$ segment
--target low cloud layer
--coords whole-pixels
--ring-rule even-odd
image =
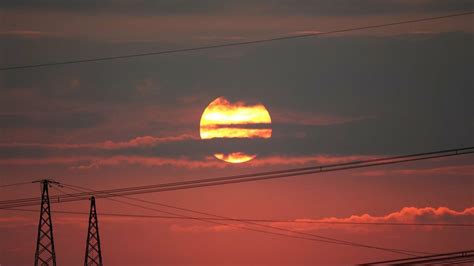
[[[414,223],[437,224],[449,223],[458,224],[474,224],[474,207],[470,207],[460,211],[453,210],[447,207],[425,207],[421,208],[413,207],[404,207],[399,211],[393,212],[382,216],[378,216],[367,214],[357,215],[353,215],[349,217],[329,217],[318,219],[312,219],[302,218],[287,222],[273,222],[269,224],[272,226],[302,232],[308,232],[328,229],[345,230],[355,232],[367,232],[374,231],[379,232],[382,230],[390,228],[390,226],[386,226],[352,225],[346,223],[393,223],[410,224]],[[236,222],[231,226],[205,226],[199,225],[187,226],[176,224],[170,227],[171,231],[182,233],[184,232],[191,233],[216,233],[232,231],[236,230],[240,227],[247,227],[250,225]],[[419,227],[412,225],[409,229],[434,230],[441,230],[447,227],[442,225],[424,226]]]
[[[363,176],[374,177],[381,177],[389,175],[406,176],[414,175],[419,176],[445,176],[449,175],[464,176],[474,176],[474,165],[462,165],[456,166],[435,167],[427,169],[411,169],[385,170],[381,169],[373,170],[368,170],[359,174]]]
[[[0,159],[0,165],[11,166],[20,166],[61,165],[66,166],[71,170],[83,170],[105,168],[112,168],[118,166],[136,165],[139,166],[154,167],[169,166],[192,169],[197,168],[222,168],[233,167],[235,165],[218,160],[211,155],[199,160],[184,157],[178,158],[165,157],[125,156],[120,156],[100,157],[92,156],[64,157],[36,158]],[[292,157],[278,156],[260,157],[244,164],[249,167],[276,166],[294,166],[311,164],[316,165],[339,163],[361,160],[375,157],[373,156],[358,156],[356,155],[350,156],[312,155],[314,156],[296,156]]]
[[[387,154],[369,153],[356,154],[331,152],[323,152],[329,149],[322,146],[317,150],[308,149],[307,142],[314,140],[304,135],[298,136],[277,137],[270,139],[252,139],[240,138],[201,140],[198,136],[185,134],[176,136],[164,137],[145,136],[133,138],[127,141],[108,141],[93,143],[72,144],[62,143],[45,144],[41,143],[0,143],[0,165],[7,166],[33,166],[48,165],[65,167],[71,170],[86,170],[135,165],[136,166],[155,167],[170,166],[189,169],[202,168],[224,168],[231,167],[235,165],[217,160],[212,155],[218,153],[247,152],[251,154],[258,154],[257,158],[244,164],[250,167],[257,167],[319,165],[350,162],[388,156]],[[429,168],[387,169],[368,169],[358,174],[368,177],[404,176],[438,176],[447,175],[468,176],[472,174],[473,166],[460,164]]]

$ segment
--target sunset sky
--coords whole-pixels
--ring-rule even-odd
[[[344,162],[380,157],[474,146],[474,48],[474,19],[473,15],[421,23],[260,44],[118,60],[36,68],[0,71],[0,186],[46,178],[92,189],[118,188]],[[154,1],[150,0],[130,1],[10,1],[0,1],[0,68],[6,67],[169,50],[327,31],[470,11],[474,9],[473,0],[410,0],[220,1]],[[306,219],[322,221],[383,222],[474,223],[474,155],[468,155],[395,165],[221,186],[141,195],[135,197],[203,212],[236,218],[289,220]],[[241,230],[239,222],[231,222],[233,226],[218,226],[198,221],[102,216],[100,212],[155,215],[160,213],[124,205],[105,199],[97,199],[104,264],[111,265],[280,265],[350,264],[404,257],[390,252],[295,239]],[[273,223],[281,227],[365,244],[437,253],[474,248],[474,227],[381,226]],[[30,213],[0,210],[0,265],[31,265],[34,258],[39,211]],[[84,258],[88,216],[53,213],[54,233],[58,265],[80,265]],[[0,188],[0,201],[41,196],[38,183]],[[89,201],[52,205],[53,210],[89,212]],[[206,117],[203,113],[212,101],[227,109],[223,119],[210,107]],[[154,206],[159,209],[193,216],[197,214]],[[228,163],[231,159],[247,161],[242,163]]]

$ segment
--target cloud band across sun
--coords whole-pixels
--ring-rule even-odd
[[[267,139],[271,137],[272,133],[271,124],[271,118],[269,112],[262,104],[248,105],[241,101],[232,103],[223,97],[219,97],[210,103],[203,112],[200,122],[200,133],[201,139],[226,138],[263,138]],[[215,154],[214,156],[219,159],[227,162],[236,163],[241,163],[251,160],[256,157],[256,154],[247,154],[242,151],[237,151],[230,154]]]

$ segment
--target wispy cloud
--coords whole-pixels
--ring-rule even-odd
[[[46,148],[61,149],[80,149],[84,148],[101,149],[117,149],[137,147],[152,147],[160,144],[174,142],[199,139],[198,137],[186,134],[181,135],[164,137],[142,136],[131,139],[127,141],[119,141],[119,142],[108,140],[103,142],[95,143],[72,144],[62,143],[50,143],[52,144],[42,143],[0,143],[0,147],[6,147],[10,148],[21,147]]]
[[[15,215],[11,215],[13,216],[4,217],[0,217],[0,227],[14,227],[20,225],[28,225],[33,224],[33,220],[27,217]]]
[[[320,219],[297,219],[294,221],[305,221],[311,223],[273,223],[273,225],[299,231],[311,231],[329,228],[341,228],[350,230],[353,229],[353,225],[335,225],[320,223],[317,222],[351,223],[404,223],[408,224],[413,223],[428,223],[432,224],[437,223],[449,223],[472,224],[474,221],[474,207],[467,208],[461,211],[453,210],[447,207],[424,207],[420,208],[416,207],[405,207],[398,211],[381,216],[376,216],[368,214],[356,215],[341,218],[335,217],[328,217]],[[442,228],[442,226],[434,226],[430,227],[422,227],[431,229],[436,228]],[[363,230],[370,230],[366,225]],[[359,226],[357,230],[362,229]]]
[[[388,170],[390,169],[381,170],[383,169],[375,170],[369,170],[357,174],[365,176],[373,176],[375,177],[391,175],[403,175],[407,176],[412,175],[426,175],[433,176],[446,175],[469,176],[473,176],[474,170],[474,165],[460,165],[456,166],[449,166],[428,168],[410,169],[404,168],[406,169],[394,169]]]
[[[56,36],[57,35],[50,32],[41,31],[31,30],[11,30],[9,31],[0,31],[0,36],[13,36],[22,38],[33,39],[44,37]]]
[[[294,35],[298,35],[315,34],[322,33],[321,31],[313,30],[301,30],[297,31],[294,31],[289,33],[289,34]]]
[[[172,166],[191,169],[200,168],[216,168],[239,167],[235,165],[223,162],[211,156],[207,156],[202,159],[192,159],[185,157],[180,157],[176,158],[170,157],[142,156],[128,155],[106,156],[85,156],[63,157],[31,158],[12,158],[0,159],[0,165],[20,166],[23,165],[67,165],[73,170],[83,170],[109,167],[113,167],[121,165],[137,165],[149,167]],[[326,164],[339,163],[372,158],[376,158],[373,156],[358,156],[356,155],[350,156],[311,155],[313,156],[278,156],[260,157],[245,164],[246,167],[279,166],[283,166],[313,164]]]
[[[201,160],[194,160],[187,158],[148,157],[138,156],[112,156],[114,157],[103,158],[91,160],[87,163],[72,167],[72,169],[84,170],[88,169],[106,167],[111,167],[119,165],[139,165],[151,167],[156,167],[168,165],[177,167],[193,169],[194,168],[218,168],[237,167],[237,166],[217,160],[211,156],[209,156]],[[312,156],[286,156],[288,157],[280,156],[263,157],[247,162],[246,166],[250,167],[273,166],[303,165],[306,164],[321,164],[340,163],[363,159],[374,158],[373,156],[340,156],[318,155]]]
[[[241,224],[225,225],[206,226],[194,225],[190,226],[186,226],[175,224],[174,224],[170,226],[170,230],[173,232],[182,233],[206,233],[208,232],[215,233],[232,231],[236,230],[241,227],[245,227]]]
[[[310,231],[316,231],[324,229],[329,229],[348,230],[354,232],[363,232],[385,230],[390,227],[376,227],[364,225],[351,225],[346,223],[403,223],[407,224],[416,223],[425,223],[436,224],[451,223],[470,224],[474,223],[474,207],[467,208],[461,211],[457,211],[446,207],[424,207],[420,208],[416,207],[405,207],[398,211],[393,212],[382,216],[376,216],[368,214],[357,215],[353,215],[349,217],[327,217],[319,219],[301,218],[286,222],[273,222],[269,224],[275,227],[303,232]],[[232,231],[248,225],[234,222],[234,224],[226,226],[221,225],[215,226],[203,226],[197,225],[187,226],[174,224],[169,229],[174,232],[201,233],[216,233]],[[428,226],[418,227],[412,226],[411,229],[432,230],[434,229],[441,230],[446,227],[441,226]],[[338,224],[329,224],[331,223],[340,223]]]
[[[346,116],[326,114],[311,113],[299,111],[289,110],[275,110],[272,114],[275,123],[280,124],[292,124],[312,126],[326,126],[340,124],[355,122],[370,118],[366,116]]]
[[[165,143],[175,142],[189,140],[193,140],[200,139],[196,136],[189,135],[187,134],[182,134],[184,135],[165,137],[156,137],[148,136],[138,137],[125,142],[120,142],[106,141],[98,146],[108,149],[116,149],[134,147],[150,147]]]

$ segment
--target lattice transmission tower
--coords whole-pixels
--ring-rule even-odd
[[[99,232],[98,222],[97,215],[95,200],[94,195],[90,199],[91,203],[88,230],[86,246],[85,260],[84,265],[87,266],[96,266],[94,265],[103,266],[101,252]]]
[[[56,265],[56,257],[54,245],[53,230],[49,197],[48,187],[52,184],[58,184],[57,182],[47,179],[38,181],[34,181],[41,184],[41,189],[42,193],[41,200],[41,205],[37,239],[35,257],[35,266],[43,266]]]

